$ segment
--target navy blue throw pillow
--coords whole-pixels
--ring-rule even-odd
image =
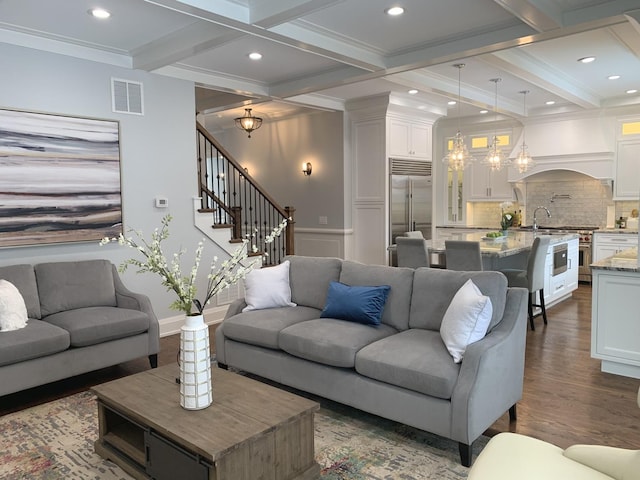
[[[325,307],[322,311],[320,316],[324,318],[333,318],[346,320],[371,325],[379,325],[387,298],[390,291],[391,287],[387,285],[379,286],[351,286],[338,282],[332,281],[329,286]]]

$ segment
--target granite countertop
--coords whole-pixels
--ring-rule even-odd
[[[632,272],[640,272],[640,266],[638,263],[638,247],[634,247],[622,251],[612,256],[594,263],[590,265],[592,269],[617,271]]]
[[[444,241],[448,239],[453,240],[480,241],[481,254],[490,256],[503,257],[514,255],[529,250],[536,235],[529,231],[509,230],[506,238],[502,237],[497,240],[482,238],[490,231],[496,231],[484,229],[476,233],[448,233],[444,234],[438,233],[435,239],[426,241],[431,252],[436,253],[445,253],[445,247]],[[573,233],[565,233],[561,234],[552,234],[551,244],[557,244],[574,239],[578,239],[580,235]]]

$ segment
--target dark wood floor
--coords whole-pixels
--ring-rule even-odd
[[[510,425],[507,414],[497,421],[487,433],[491,435],[501,431],[513,431],[549,441],[563,448],[576,443],[598,443],[627,448],[640,448],[640,410],[635,403],[640,380],[613,375],[600,372],[600,362],[590,357],[591,286],[581,284],[572,298],[548,310],[549,324],[544,328],[541,317],[536,319],[537,330],[527,332],[526,370],[523,398],[518,405],[518,420]],[[121,365],[0,398],[0,415],[19,410],[84,390],[96,384],[148,369],[149,365],[145,358]],[[162,337],[159,365],[165,365],[176,361],[178,336]],[[215,330],[211,327],[212,343]]]

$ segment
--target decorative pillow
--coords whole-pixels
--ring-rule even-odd
[[[326,317],[346,320],[371,325],[379,325],[387,298],[390,291],[391,287],[387,285],[379,286],[349,286],[339,282],[333,281],[329,284],[326,303],[324,308],[321,313],[321,317]]]
[[[290,263],[288,260],[276,266],[253,270],[247,274],[244,280],[245,296],[245,301],[248,305],[242,309],[243,312],[254,310],[290,306],[296,306],[296,304],[291,302],[291,291],[289,281],[289,271]]]
[[[440,332],[442,338],[455,363],[460,363],[468,345],[485,337],[492,316],[493,310],[490,298],[484,295],[470,278],[458,291],[455,295],[446,311],[441,325]]]
[[[15,330],[26,327],[27,321],[27,309],[23,298],[18,289],[10,282],[0,278],[0,331],[6,331]]]

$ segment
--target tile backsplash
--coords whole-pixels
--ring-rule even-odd
[[[565,171],[555,171],[531,176],[518,190],[519,202],[514,202],[510,210],[522,211],[522,225],[532,225],[535,207],[542,206],[548,208],[552,217],[547,218],[546,213],[539,209],[537,217],[540,226],[596,226],[602,228],[607,227],[607,207],[615,207],[615,218],[630,216],[631,210],[639,208],[639,201],[614,202],[612,198],[612,187],[610,182],[602,181],[580,173]],[[468,215],[471,225],[496,228],[499,224],[501,213],[500,202],[480,202],[468,204]]]

